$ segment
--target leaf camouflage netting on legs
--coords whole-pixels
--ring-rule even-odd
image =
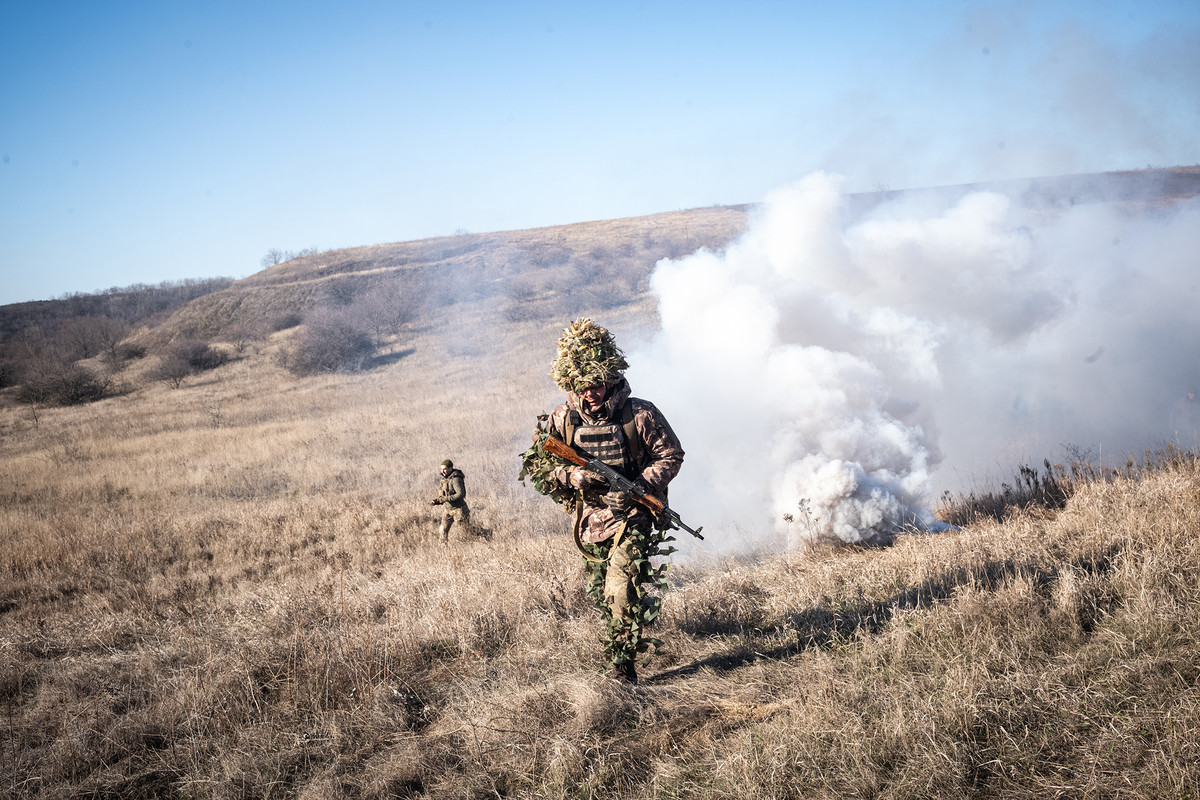
[[[677,549],[667,544],[675,539],[656,531],[645,531],[639,526],[629,526],[618,545],[628,547],[636,554],[632,564],[638,569],[633,581],[636,596],[631,604],[628,617],[616,617],[605,597],[605,584],[611,540],[583,545],[585,554],[592,557],[584,560],[588,575],[587,590],[601,614],[604,630],[601,639],[606,655],[614,665],[619,666],[635,661],[639,653],[646,653],[652,646],[656,652],[663,647],[662,641],[645,635],[646,629],[659,616],[663,598],[649,593],[654,590],[662,592],[668,587],[664,576],[670,564],[652,565],[651,558],[671,555]]]

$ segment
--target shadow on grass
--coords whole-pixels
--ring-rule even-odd
[[[377,355],[365,360],[363,364],[363,370],[370,370],[392,365],[411,355],[415,352],[415,348],[406,348],[406,349],[391,353]]]
[[[969,586],[976,590],[992,592],[1018,575],[1030,580],[1038,592],[1050,591],[1058,579],[1059,570],[1016,561],[1011,558],[948,571],[881,601],[862,603],[848,603],[836,608],[822,604],[786,616],[779,624],[764,628],[749,629],[744,624],[729,621],[719,630],[709,621],[704,627],[704,634],[745,637],[770,636],[777,639],[782,635],[792,639],[788,644],[762,650],[743,645],[658,674],[646,676],[642,683],[654,684],[692,675],[704,669],[720,672],[728,672],[760,660],[780,660],[796,656],[810,649],[828,649],[861,636],[878,634],[889,625],[895,612],[926,608],[951,598],[960,587]],[[1072,567],[1097,576],[1107,572],[1121,549],[1118,544],[1089,558],[1074,561]],[[1091,632],[1102,610],[1096,607],[1080,618],[1081,628],[1087,633]]]

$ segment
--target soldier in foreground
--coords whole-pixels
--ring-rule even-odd
[[[441,478],[438,495],[431,501],[431,505],[445,505],[439,529],[440,540],[446,543],[449,539],[449,533],[456,520],[461,523],[461,529],[470,534],[470,511],[466,501],[465,475],[461,470],[454,468],[453,462],[447,458],[440,465]]]
[[[637,684],[636,658],[658,641],[644,636],[645,629],[658,614],[662,598],[648,594],[652,588],[666,588],[661,576],[666,566],[653,567],[649,559],[675,551],[665,546],[664,519],[655,520],[637,498],[665,498],[667,486],[681,468],[684,450],[661,412],[650,402],[630,396],[630,388],[623,375],[628,365],[609,331],[584,318],[563,331],[551,376],[567,393],[566,401],[538,422],[534,446],[523,454],[522,479],[529,477],[536,490],[551,497],[574,514],[574,536],[588,569],[588,590],[603,618],[605,650],[612,666],[612,676],[626,683]],[[594,471],[549,455],[543,445],[551,437],[611,467],[631,483],[634,491],[620,491]]]

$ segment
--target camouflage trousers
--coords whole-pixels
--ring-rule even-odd
[[[617,540],[583,545],[588,576],[588,591],[601,615],[604,626],[602,639],[607,656],[616,667],[636,662],[637,656],[651,646],[658,647],[661,643],[644,635],[646,629],[657,615],[661,605],[661,598],[648,594],[656,585],[654,571],[647,556],[657,554],[657,543],[651,540],[655,533],[640,526],[630,525]]]
[[[457,520],[461,525],[461,532],[469,534],[471,530],[469,509],[466,505],[460,506],[453,506],[446,504],[439,528],[439,535],[442,541],[448,541],[451,529]]]
[[[641,553],[627,541],[622,541],[616,546],[609,549],[603,589],[605,602],[608,606],[610,615],[615,618],[626,619],[631,617],[634,604],[637,600],[638,579],[639,575],[634,563]]]

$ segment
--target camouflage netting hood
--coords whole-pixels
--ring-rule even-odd
[[[558,386],[567,391],[577,393],[590,386],[616,383],[628,367],[628,363],[608,330],[596,324],[589,317],[572,322],[558,342],[558,355],[553,365],[552,376]]]

